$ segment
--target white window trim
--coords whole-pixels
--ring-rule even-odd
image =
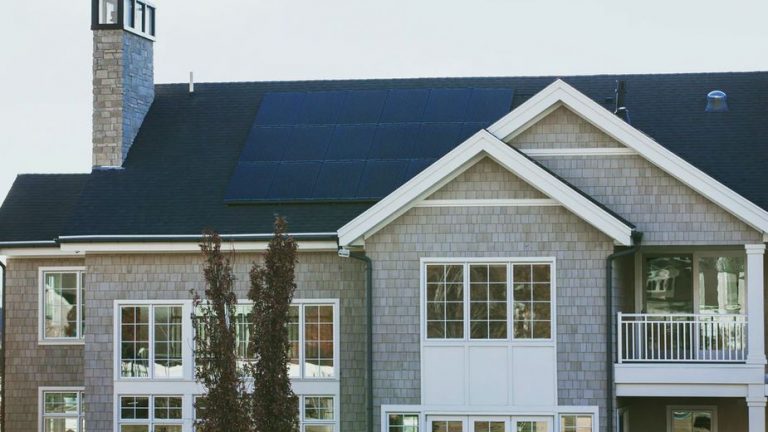
[[[80,333],[83,325],[82,318],[82,310],[86,305],[83,296],[83,287],[82,277],[86,272],[86,266],[64,266],[60,267],[38,267],[38,345],[84,345],[84,334],[80,334],[78,338],[53,338],[45,336],[45,284],[44,275],[47,273],[55,273],[59,272],[64,273],[77,273],[78,295],[78,300],[84,306],[81,308],[78,304],[78,315],[77,322],[79,326],[78,331]]]
[[[80,393],[80,397],[78,406],[79,414],[82,413],[83,417],[86,415],[83,409],[83,394],[85,390],[85,386],[73,386],[69,387],[55,386],[42,386],[38,388],[38,432],[44,432],[44,394],[53,392],[56,393],[60,393],[75,392]]]
[[[165,382],[194,381],[193,368],[192,324],[190,318],[192,311],[192,300],[115,300],[113,308],[113,376],[115,381],[130,382],[150,382],[154,381]],[[149,326],[150,335],[149,340],[151,355],[149,359],[150,372],[148,377],[121,377],[121,339],[120,335],[121,325],[121,307],[148,306],[151,310],[150,315],[152,319]],[[154,378],[154,317],[153,306],[182,306],[182,377],[170,378]]]
[[[303,432],[307,425],[322,425],[324,426],[329,425],[333,427],[334,432],[339,432],[340,428],[340,394],[301,394],[299,397],[299,415],[300,431]],[[309,420],[305,419],[306,408],[305,401],[306,397],[330,397],[333,401],[333,420],[323,420],[311,419]]]
[[[676,410],[695,411],[712,411],[712,432],[718,432],[718,425],[717,406],[711,405],[668,405],[666,411],[666,428],[667,432],[672,432],[672,411]]]
[[[570,411],[566,411],[560,412],[557,416],[555,420],[556,425],[554,426],[558,432],[561,432],[560,426],[562,417],[574,416],[581,417],[591,417],[592,421],[592,431],[594,432],[600,430],[599,425],[599,416],[597,410],[591,412],[586,410],[572,410]]]
[[[142,394],[127,393],[117,394],[114,399],[114,413],[114,431],[118,432],[121,425],[148,425],[149,431],[152,431],[156,423],[167,424],[182,425],[182,431],[192,430],[193,422],[185,416],[185,409],[187,405],[187,399],[190,396],[172,392],[170,393],[140,393]],[[156,421],[154,412],[155,404],[154,397],[177,397],[182,399],[182,419],[160,419]],[[148,419],[121,419],[121,404],[120,402],[122,397],[144,397],[148,398]]]
[[[425,257],[420,259],[420,328],[422,348],[426,346],[496,346],[555,346],[557,341],[557,305],[556,301],[557,285],[557,278],[556,257],[493,257],[485,258],[469,257],[463,258],[459,257],[453,258],[439,257],[435,258]],[[464,289],[464,337],[460,339],[433,339],[427,338],[426,301],[426,266],[430,264],[464,264],[464,282],[468,284],[467,277],[468,265],[481,263],[494,264],[507,264],[507,339],[471,339],[469,333],[469,321],[468,317],[469,299],[468,290]],[[551,266],[550,285],[551,321],[551,337],[547,339],[516,339],[513,335],[513,311],[510,306],[513,302],[512,292],[513,288],[509,282],[511,266],[515,264],[546,264]]]

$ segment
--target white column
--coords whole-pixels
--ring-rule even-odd
[[[747,289],[747,303],[748,348],[747,364],[766,364],[764,336],[765,317],[764,316],[764,256],[766,247],[765,244],[751,244],[745,246],[747,255],[746,269]],[[752,430],[750,419],[750,431]],[[752,410],[750,407],[750,415]]]
[[[747,398],[748,412],[748,432],[766,432],[766,397],[758,398],[753,398]]]

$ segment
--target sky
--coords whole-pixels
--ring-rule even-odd
[[[635,1],[611,0],[283,0],[155,0],[158,9],[155,54],[156,83],[186,82],[192,70],[197,82],[359,78],[546,75],[768,70],[768,2],[761,0],[649,0]],[[90,5],[88,0],[11,2],[3,8],[3,24],[0,28],[0,202],[4,199],[17,173],[88,172],[91,165],[91,56]]]

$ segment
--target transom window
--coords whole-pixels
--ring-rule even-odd
[[[78,390],[66,391],[55,391],[42,391],[42,432],[85,432],[84,419],[83,392]]]
[[[135,396],[120,396],[120,432],[181,432],[183,424],[182,407],[182,396],[158,396],[139,395]]]
[[[85,273],[81,270],[52,270],[41,270],[41,339],[47,342],[60,342],[65,343],[73,341],[81,341],[84,334],[85,311],[84,306],[84,293]]]
[[[182,336],[182,305],[125,305],[120,307],[120,376],[126,378],[180,378],[183,374]]]
[[[426,334],[428,339],[490,340],[527,339],[550,339],[552,335],[552,263],[480,262],[465,263],[427,263],[425,269],[425,298]]]

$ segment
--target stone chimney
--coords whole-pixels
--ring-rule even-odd
[[[92,0],[93,60],[93,167],[121,167],[154,98],[153,50],[156,14],[154,4],[141,0]]]

